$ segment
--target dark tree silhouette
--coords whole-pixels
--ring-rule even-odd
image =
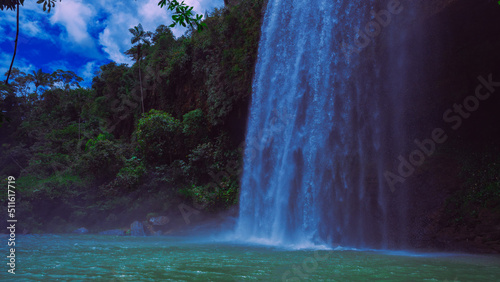
[[[139,23],[139,25],[129,29],[133,36],[131,40],[132,45],[137,43],[138,44],[133,47],[135,47],[137,52],[135,58],[138,63],[139,71],[140,88],[141,94],[142,113],[144,113],[144,102],[142,82],[141,66],[142,52],[142,48],[144,45],[149,46],[151,43],[149,39],[152,35],[152,33],[148,31],[148,32],[144,31],[142,24]]]
[[[19,28],[20,6],[24,4],[24,0],[0,0],[0,10],[16,10],[17,15],[16,16],[16,34],[14,51],[13,56],[6,79],[5,84],[8,85],[9,78],[12,70],[13,65],[16,55],[18,42],[19,32]],[[38,0],[36,4],[43,4],[43,10],[49,12],[55,5],[56,0]]]

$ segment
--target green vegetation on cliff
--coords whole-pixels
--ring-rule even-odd
[[[0,177],[15,176],[18,189],[18,216],[23,219],[21,229],[26,228],[32,232],[65,232],[80,226],[90,226],[97,229],[124,226],[133,218],[144,218],[149,212],[166,213],[180,203],[196,206],[207,211],[222,211],[237,204],[239,170],[241,165],[241,145],[243,141],[254,66],[256,60],[263,6],[263,0],[249,0],[233,6],[215,10],[204,20],[207,26],[201,33],[194,30],[176,39],[168,26],[161,25],[151,35],[151,44],[143,44],[139,53],[136,46],[127,51],[138,62],[131,67],[112,63],[102,66],[94,78],[90,89],[77,87],[80,78],[64,72],[51,75],[39,71],[40,80],[35,91],[30,90],[35,80],[18,70],[13,71],[10,85],[0,85],[1,109],[10,120],[0,128]],[[143,114],[141,96],[143,96],[145,109]]]

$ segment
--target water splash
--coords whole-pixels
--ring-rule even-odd
[[[406,199],[405,193],[392,193],[385,183],[383,172],[388,167],[394,152],[401,149],[404,132],[401,112],[405,105],[401,92],[406,84],[404,40],[406,30],[393,23],[379,24],[380,30],[366,28],[377,14],[382,18],[387,4],[380,1],[353,0],[270,0],[265,14],[253,87],[253,93],[248,124],[243,176],[241,181],[240,212],[236,233],[239,239],[277,245],[301,245],[320,244],[382,248],[405,246],[406,215],[403,211]],[[358,29],[363,29],[372,35],[367,45]],[[379,46],[395,46],[381,50]],[[405,7],[401,4],[399,13]]]

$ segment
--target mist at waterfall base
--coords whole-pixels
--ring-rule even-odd
[[[264,19],[255,74],[247,133],[241,189],[239,216],[234,236],[235,240],[295,248],[348,247],[386,249],[404,249],[409,239],[407,207],[409,200],[405,189],[390,190],[383,173],[393,167],[395,158],[402,152],[407,141],[403,114],[408,105],[404,94],[414,70],[408,53],[419,53],[419,46],[408,46],[407,37],[419,35],[410,33],[405,27],[417,13],[414,8],[408,9],[405,1],[354,1],[340,0],[287,1],[269,0]]]

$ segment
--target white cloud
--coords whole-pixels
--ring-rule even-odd
[[[78,71],[79,75],[85,80],[82,83],[82,85],[90,86],[92,84],[92,80],[96,71],[97,71],[99,67],[95,61],[92,61],[87,63]]]
[[[159,19],[165,20],[168,18],[166,10],[167,11],[166,7],[162,8],[161,8],[157,5],[159,1],[155,0],[149,0],[148,2],[143,5],[139,9],[139,14],[140,18],[144,19],[147,21],[156,21]]]
[[[121,37],[120,33],[116,33],[114,28],[108,26],[99,36],[99,42],[102,46],[104,51],[108,54],[109,59],[121,64],[122,63],[130,64],[132,62],[131,59],[124,55],[123,53],[125,50],[124,46],[127,46],[126,42],[120,42]]]
[[[28,22],[24,23],[24,26],[22,26],[22,30],[28,35],[30,36],[34,36],[41,33],[41,29],[38,24],[39,23],[35,21],[33,22]]]
[[[171,14],[166,7],[161,8],[157,5],[159,0],[116,1],[96,0],[64,0],[60,2],[56,1],[54,9],[49,13],[43,12],[42,6],[34,1],[25,1],[25,5],[21,9],[20,29],[19,40],[20,46],[27,46],[40,39],[52,41],[57,47],[54,52],[65,54],[57,57],[63,59],[43,66],[44,71],[54,70],[58,68],[72,69],[78,69],[78,74],[90,83],[94,72],[104,57],[119,63],[130,64],[134,61],[123,53],[132,47],[130,40],[132,36],[128,29],[141,23],[145,30],[153,31],[161,24],[168,25],[172,23]],[[15,31],[16,15],[15,11],[2,11],[0,15],[0,43],[8,41],[13,42],[15,37]],[[194,7],[194,11],[199,14],[204,14],[206,10],[210,10],[223,5],[223,0],[186,0],[186,4]],[[0,51],[0,77],[8,70],[12,54],[10,45],[5,43]],[[34,66],[18,53],[14,66],[26,72],[39,68],[41,66]],[[87,61],[82,65],[76,65],[70,60],[74,54],[92,59],[91,63]],[[176,27],[172,30],[177,37],[185,33],[186,28]],[[37,51],[36,47],[28,51],[32,54]]]
[[[51,40],[51,36],[43,31],[42,25],[40,22],[40,18],[46,15],[41,15],[35,11],[30,9],[22,9],[22,11],[20,14],[20,28],[19,39],[20,43],[24,43],[29,41],[33,38],[48,40]],[[0,37],[0,42],[5,41],[14,41],[16,33],[16,12],[10,11],[3,11],[0,15],[0,33],[4,33],[4,36]]]
[[[91,6],[87,4],[85,4],[78,0],[65,0],[56,4],[54,15],[50,18],[51,24],[61,24],[66,30],[68,40],[79,45],[84,45],[86,46],[93,45],[93,40],[89,33],[87,24],[92,22],[92,19],[96,14]]]
[[[1,52],[0,53],[0,77],[4,77],[1,79],[4,80],[5,78],[5,74],[7,73],[11,63],[12,59],[12,54]],[[30,73],[31,71],[37,69],[32,64],[23,58],[16,57],[14,63],[13,68],[17,68],[21,71],[26,73]]]
[[[57,2],[50,14],[43,12],[42,6],[34,1],[27,1],[21,10],[21,30],[20,37],[23,44],[34,38],[50,40],[62,47],[64,51],[82,54],[83,49],[86,57],[99,58],[96,46],[100,45],[106,54],[108,58],[117,62],[130,64],[132,60],[122,53],[131,48],[131,36],[128,29],[141,23],[146,30],[153,31],[161,24],[168,25],[172,23],[171,14],[167,7],[159,8],[158,0],[120,1],[92,0],[87,1],[81,0],[66,0]],[[15,35],[15,11],[5,11],[0,14],[0,32],[6,35],[0,37],[0,42],[8,40],[13,42]],[[195,12],[201,14],[223,4],[223,0],[185,0],[186,4],[194,7]],[[50,17],[50,23],[54,26],[59,26],[63,27],[64,32],[60,34],[54,34],[54,30],[48,33],[41,22]],[[177,37],[185,33],[186,28],[176,27],[172,30]],[[91,34],[93,29],[95,34]]]
[[[132,59],[123,53],[132,47],[131,40],[132,36],[128,30],[141,22],[145,30],[154,30],[159,25],[167,20],[168,16],[165,9],[158,7],[156,0],[150,0],[146,3],[139,1],[125,5],[121,2],[106,2],[102,8],[109,15],[105,22],[105,29],[99,35],[99,43],[108,55],[110,59],[118,63],[132,64]]]
[[[210,11],[216,7],[222,7],[224,2],[222,1],[224,0],[185,0],[186,5],[193,7],[193,11],[198,14],[200,14],[204,16],[206,11]],[[186,31],[187,29],[179,26],[175,26],[172,30],[175,36],[179,36],[183,35]],[[166,23],[170,24],[174,21],[171,18],[170,13],[169,12],[169,19]],[[163,8],[166,9],[166,7]]]
[[[71,67],[69,62],[61,59],[62,60],[57,60],[53,61],[48,64],[43,65],[42,70],[47,73],[51,73],[59,69],[64,70],[71,70]]]
[[[10,65],[10,62],[12,58],[12,55],[9,56],[7,53],[0,53],[0,75],[3,77],[8,70]],[[4,79],[5,78],[1,79],[4,80]]]
[[[102,10],[110,15],[105,22],[106,27],[99,35],[99,42],[111,60],[121,63],[125,63],[129,64],[133,62],[129,57],[123,54],[127,50],[133,46],[130,41],[132,36],[128,29],[141,23],[146,31],[154,31],[160,24],[169,25],[172,23],[171,13],[166,7],[160,8],[158,5],[158,0],[136,1],[124,4],[123,2],[111,2],[102,0],[98,0]],[[223,0],[187,0],[186,4],[194,7],[196,13],[204,14],[205,10],[210,10],[215,7],[223,5]],[[186,30],[185,28],[177,27],[172,30],[176,36],[182,35]]]

